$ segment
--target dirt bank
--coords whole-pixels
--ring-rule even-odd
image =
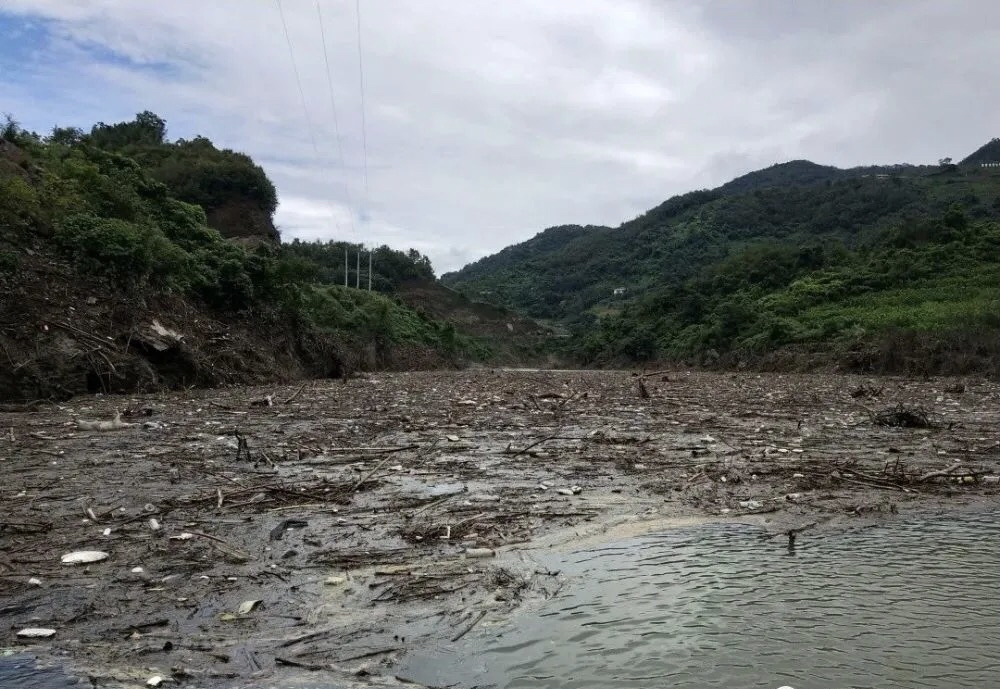
[[[561,576],[533,565],[531,549],[559,545],[683,519],[751,519],[763,522],[783,550],[788,530],[796,530],[800,547],[832,525],[928,506],[998,500],[1000,385],[982,380],[865,379],[848,376],[673,373],[638,378],[623,372],[479,371],[390,374],[288,387],[209,390],[126,397],[82,397],[29,412],[0,414],[0,516],[1,646],[21,646],[91,676],[96,686],[133,685],[155,674],[193,686],[275,685],[312,674],[314,684],[391,680],[393,658],[431,641],[446,643],[526,602],[552,595],[562,584]],[[60,556],[79,550],[102,550],[108,558],[88,565],[61,565]],[[52,628],[54,637],[28,643],[15,636],[24,627]],[[128,425],[102,430],[87,422],[112,419],[117,410]]]
[[[128,290],[113,289],[107,281],[76,274],[68,263],[39,251],[31,253],[24,248],[17,275],[0,275],[0,407],[64,400],[78,394],[146,392],[167,389],[277,383],[312,378],[338,378],[345,372],[364,370],[399,370],[455,366],[455,356],[428,345],[390,342],[381,346],[362,333],[338,333],[321,330],[288,314],[272,310],[237,313],[210,309],[180,295],[139,288]]]

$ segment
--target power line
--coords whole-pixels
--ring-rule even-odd
[[[275,0],[278,10],[291,62],[310,139],[314,152],[318,158],[322,158],[317,143],[311,118],[309,114],[307,103],[290,36],[280,0]],[[339,227],[337,216],[332,203],[329,198],[325,198],[333,222]],[[336,123],[336,112],[331,85],[331,103],[334,107],[335,125],[339,147],[339,127]],[[329,70],[329,64],[327,59],[327,68],[328,86],[332,81]],[[353,235],[353,215],[349,212],[349,217]],[[325,34],[321,33],[323,36],[324,54],[326,58]],[[345,259],[345,287],[347,280],[347,268]],[[317,9],[319,12],[319,6],[317,1]],[[355,279],[359,281],[359,276]]]
[[[314,152],[319,156],[319,152],[315,136],[311,119],[309,115],[308,109],[304,92],[291,41],[280,0],[275,0],[278,9],[286,43],[288,47],[291,62],[300,97],[301,104],[307,125],[307,127]]]
[[[348,212],[352,239],[356,233],[352,209],[353,205],[348,185],[346,181],[346,168],[342,142],[339,127],[339,122],[335,100],[330,64],[325,36],[325,30],[321,10],[320,1],[316,0],[316,8],[321,36],[327,81],[338,156],[338,163],[343,174],[342,181],[344,194],[347,201],[349,213]]]
[[[367,141],[366,128],[365,101],[363,55],[361,37],[361,27],[360,0],[356,0],[357,34],[359,77],[361,105],[362,140],[364,172],[364,183],[366,198],[369,190],[368,177]]]

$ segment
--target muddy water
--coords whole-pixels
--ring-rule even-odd
[[[10,655],[6,652],[0,655],[0,687],[15,689],[76,689],[85,685],[77,678],[70,677],[59,668],[51,667],[40,667],[32,656],[25,654]]]
[[[571,687],[774,688],[789,684],[797,689],[954,687],[989,689],[1000,679],[1000,513],[934,515],[835,535],[800,535],[794,552],[788,552],[787,539],[767,540],[755,528],[743,525],[705,525],[629,540],[567,556],[543,558],[542,565],[562,570],[568,582],[556,598],[500,627],[479,629],[460,641],[406,657],[399,671],[402,677],[433,685],[520,687]]]

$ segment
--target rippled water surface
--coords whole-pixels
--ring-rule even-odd
[[[503,627],[477,630],[459,642],[409,656],[400,669],[402,675],[431,685],[541,687],[775,688],[785,684],[801,689],[879,688],[992,689],[1000,686],[1000,513],[935,516],[834,535],[800,536],[794,555],[787,552],[784,539],[764,540],[754,527],[726,525],[703,526],[628,541],[543,562],[570,577],[562,592],[537,611],[520,615]]]

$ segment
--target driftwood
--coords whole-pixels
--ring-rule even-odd
[[[958,469],[962,467],[962,462],[958,462],[947,468],[942,470],[932,471],[921,476],[916,480],[923,482],[932,478],[948,476]]]

